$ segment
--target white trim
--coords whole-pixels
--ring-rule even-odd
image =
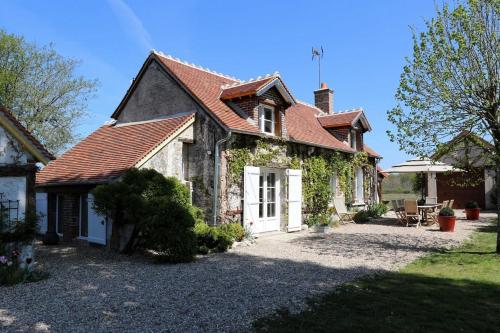
[[[293,105],[297,104],[296,103],[293,97],[287,90],[284,86],[279,77],[276,77],[276,78],[267,83],[256,92],[256,96],[260,96],[273,87],[276,87],[284,99],[293,106]]]
[[[258,109],[259,107],[259,129],[265,134],[274,136],[275,134],[276,136],[276,111],[275,107],[265,104],[259,104]],[[271,121],[272,125],[272,132],[266,132],[265,129],[265,122],[268,122]],[[272,118],[273,119],[269,120],[265,119],[265,110],[266,108],[272,111],[271,114]]]
[[[156,147],[138,162],[135,165],[136,168],[139,168],[143,166],[149,160],[153,157],[160,151],[168,144],[181,134],[193,124],[195,120],[195,117],[190,118],[185,124],[180,127],[175,131],[166,139]]]

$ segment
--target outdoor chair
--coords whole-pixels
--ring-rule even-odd
[[[355,223],[354,218],[356,214],[356,212],[348,212],[347,207],[346,209],[344,198],[340,197],[341,198],[334,198],[334,204],[335,210],[339,218],[339,222],[342,224],[353,223]]]
[[[404,203],[404,214],[406,225],[407,227],[411,223],[416,223],[416,227],[418,228],[421,224],[421,217],[419,212],[418,209],[417,201],[415,200],[405,200]]]
[[[437,211],[433,212],[428,215],[431,219],[429,223],[428,221],[428,226],[435,225],[433,224],[438,224],[439,208]],[[448,207],[448,206],[450,202],[449,200],[445,200],[441,205],[442,209],[444,207]]]
[[[403,207],[400,203],[401,200],[393,200],[391,201],[396,218],[396,224],[398,224],[405,225],[404,208],[404,204]]]
[[[453,209],[454,201],[454,199],[451,200],[450,199],[447,207],[451,208],[452,209]]]

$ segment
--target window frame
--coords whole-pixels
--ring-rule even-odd
[[[265,104],[260,104],[259,107],[259,127],[262,132],[269,135],[276,135],[276,108],[273,106]],[[266,119],[265,117],[265,113],[266,109],[270,110],[271,112],[271,120]],[[265,127],[266,122],[271,122],[271,132],[266,132]]]

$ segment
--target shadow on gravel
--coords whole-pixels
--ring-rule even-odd
[[[194,263],[173,265],[157,265],[135,257],[131,258],[88,247],[42,247],[38,248],[38,259],[51,274],[49,279],[41,282],[0,289],[0,331],[36,331],[41,322],[48,332],[142,332],[146,331],[221,332],[248,330],[252,321],[285,306],[294,311],[301,310],[306,298],[328,291],[340,284],[361,276],[377,272],[365,267],[336,269],[305,261],[284,260],[232,253],[212,255],[201,258]]]

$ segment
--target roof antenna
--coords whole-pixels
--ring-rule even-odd
[[[321,45],[319,49],[312,47],[312,59],[314,62],[314,60],[317,56],[318,60],[318,87],[321,88],[321,59],[323,58],[324,52],[323,48]]]

